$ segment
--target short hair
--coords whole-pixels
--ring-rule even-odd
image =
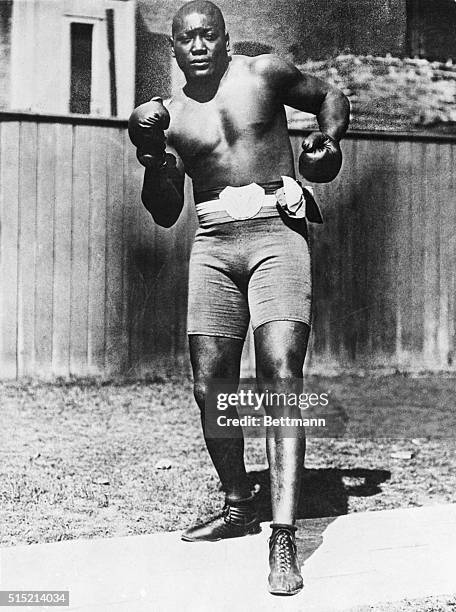
[[[225,33],[226,30],[225,21],[222,13],[219,7],[209,0],[191,0],[182,6],[175,14],[172,23],[172,36],[174,36],[183,18],[187,15],[196,12],[214,16]]]

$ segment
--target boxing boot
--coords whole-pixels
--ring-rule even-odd
[[[338,142],[326,134],[319,132],[314,132],[305,138],[302,144],[303,151],[299,158],[299,170],[302,176],[310,182],[323,183],[332,181],[340,171],[342,163],[342,153]]]
[[[280,524],[271,524],[272,532],[269,542],[269,557],[270,573],[268,578],[269,586],[269,593],[276,595],[293,595],[299,592],[303,587],[303,580],[301,575],[297,557],[297,550],[295,538],[296,527],[292,525]]]
[[[259,533],[261,529],[257,516],[255,497],[252,493],[252,497],[235,501],[226,501],[224,508],[221,514],[199,525],[189,528],[182,534],[181,539],[188,542],[205,541],[218,541],[224,539],[240,537]]]

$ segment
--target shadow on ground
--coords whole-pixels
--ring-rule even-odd
[[[327,526],[338,516],[348,514],[348,500],[350,496],[366,497],[375,495],[381,492],[379,485],[391,478],[391,472],[387,470],[358,468],[346,469],[331,468],[329,469],[303,469],[301,492],[297,512],[297,523],[299,528],[297,534],[297,542],[301,563],[310,556],[320,545],[322,541],[322,535]],[[269,470],[251,471],[249,475],[252,486],[259,483],[260,489],[257,497],[260,522],[272,521]]]

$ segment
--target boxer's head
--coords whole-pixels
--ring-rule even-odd
[[[174,17],[172,24],[172,41],[173,53],[179,66],[188,79],[203,78],[221,75],[224,71],[229,60],[229,37],[225,30],[225,24],[223,16],[219,8],[209,0],[193,0],[181,7]]]

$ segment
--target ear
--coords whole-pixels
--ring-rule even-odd
[[[229,54],[231,50],[230,47],[230,39],[228,31],[225,35],[226,46],[226,50]]]
[[[171,51],[171,55],[174,59],[175,58],[174,43],[173,38],[174,37],[170,36],[168,38],[169,45],[170,43]]]

